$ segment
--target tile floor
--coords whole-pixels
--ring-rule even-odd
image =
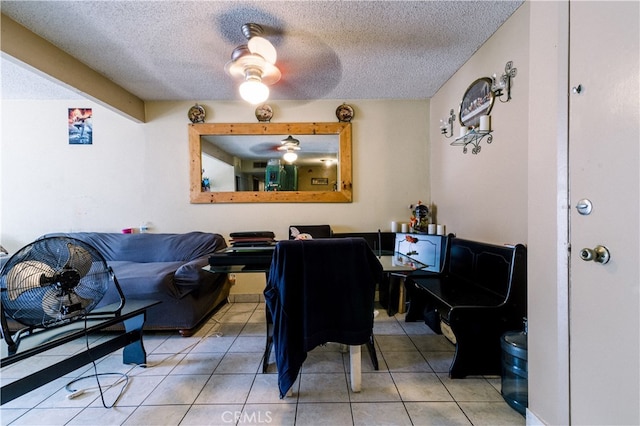
[[[83,395],[68,400],[65,385],[75,378],[93,373],[93,366],[88,366],[0,407],[1,425],[228,425],[232,424],[317,425],[525,425],[525,418],[508,406],[500,396],[500,377],[476,377],[454,380],[448,378],[447,372],[454,348],[443,336],[436,335],[422,323],[405,323],[402,315],[390,317],[380,309],[374,329],[380,367],[378,371],[373,370],[367,351],[363,349],[362,368],[362,392],[353,394],[349,386],[349,354],[340,352],[338,344],[328,344],[310,352],[290,397],[279,399],[275,367],[272,363],[267,374],[261,374],[261,358],[264,347],[265,319],[264,303],[234,303],[223,306],[193,337],[184,338],[174,333],[146,333],[144,338],[149,367],[123,366],[119,352],[103,358],[96,362],[98,373],[126,373],[129,381],[107,388],[120,377],[106,376],[101,377],[103,398],[93,377],[76,383],[70,387],[86,389]],[[84,345],[85,341],[70,343],[44,356],[4,368],[0,372],[2,382],[8,381],[47,361],[70,355]],[[124,387],[113,408],[105,409],[102,404],[112,405]]]

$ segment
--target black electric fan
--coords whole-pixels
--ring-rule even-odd
[[[120,306],[114,311],[106,314],[118,314],[125,302],[123,293],[111,269],[98,251],[88,244],[80,240],[64,236],[52,236],[39,239],[22,248],[11,257],[0,271],[0,286],[2,306],[1,320],[3,337],[9,346],[9,352],[16,352],[20,336],[27,332],[59,326],[86,317],[103,298],[112,280],[120,296]],[[27,326],[12,336],[9,330],[7,317]]]

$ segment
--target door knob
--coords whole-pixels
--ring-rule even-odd
[[[608,249],[604,246],[598,245],[593,249],[587,248],[583,248],[580,253],[581,259],[585,261],[593,261],[597,263],[606,264],[610,259],[610,253]]]

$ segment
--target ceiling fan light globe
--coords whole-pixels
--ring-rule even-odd
[[[291,151],[287,151],[283,156],[283,158],[286,162],[291,163],[292,163],[296,161],[298,157],[296,153]]]
[[[258,80],[251,79],[242,83],[239,88],[239,92],[242,98],[246,101],[252,104],[259,104],[264,102],[268,99],[269,95],[269,88],[264,84]]]

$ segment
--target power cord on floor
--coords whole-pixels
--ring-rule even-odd
[[[65,389],[70,392],[67,396],[68,399],[73,399],[78,397],[93,389],[99,389],[102,404],[104,408],[112,408],[117,402],[123,394],[129,379],[127,375],[123,373],[98,373],[97,369],[97,365],[91,354],[88,330],[88,316],[85,314],[84,321],[84,332],[86,349],[94,370],[94,374],[83,376],[72,380],[65,385]],[[107,405],[104,398],[104,391],[99,379],[100,376],[116,376],[121,377],[113,383],[106,386],[106,391],[118,385],[123,381],[125,382],[114,401],[111,405]],[[72,385],[78,382],[91,378],[95,378],[97,387],[89,388],[73,389]]]
[[[65,389],[70,392],[67,396],[67,399],[73,399],[78,397],[91,390],[99,389],[101,394],[124,382],[124,384],[118,396],[112,405],[107,407],[103,397],[102,400],[104,408],[109,408],[113,407],[128,384],[129,378],[127,374],[121,373],[97,373],[84,376],[74,379],[66,384]],[[97,379],[97,386],[93,387],[87,387],[78,389],[72,388],[72,385],[83,380],[100,377],[104,377],[107,376],[115,376],[119,378],[116,381],[103,387]]]
[[[83,376],[72,380],[65,385],[65,389],[69,392],[66,399],[73,399],[79,397],[89,391],[97,389],[99,390],[103,407],[108,409],[114,407],[123,395],[129,383],[130,375],[123,373],[98,373],[96,361],[91,357],[89,342],[89,336],[87,330],[87,315],[84,319],[85,343],[87,352],[93,366],[94,374]],[[223,333],[217,331],[216,326],[220,327],[221,323],[218,320],[212,319],[215,323],[213,328],[199,340],[184,348],[180,351],[169,355],[163,359],[156,363],[152,364],[147,363],[143,364],[132,364],[136,367],[153,367],[161,364],[170,359],[191,349],[204,340],[210,337],[222,337]],[[107,405],[104,398],[104,393],[124,382],[122,387],[111,405]],[[85,388],[71,388],[76,383],[94,377],[98,386]],[[103,387],[100,382],[100,376],[116,376],[120,378],[114,382]]]

